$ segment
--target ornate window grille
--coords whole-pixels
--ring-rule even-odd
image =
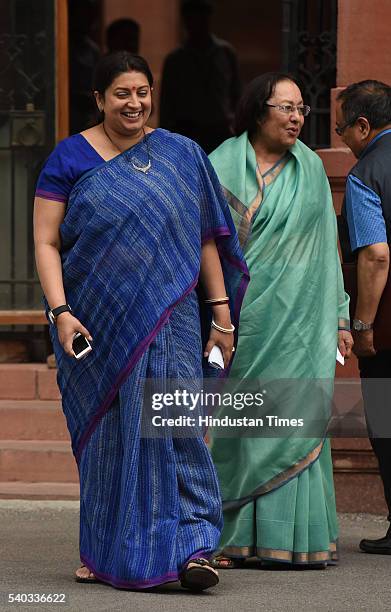
[[[283,17],[282,34],[282,69],[296,75],[300,80],[305,103],[311,105],[311,113],[305,122],[302,134],[303,141],[312,148],[324,148],[330,146],[330,89],[336,86],[336,44],[337,22],[337,0],[282,0]]]

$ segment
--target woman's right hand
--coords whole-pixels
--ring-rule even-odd
[[[75,334],[79,332],[91,342],[92,342],[92,338],[88,330],[82,325],[78,319],[68,312],[59,314],[56,320],[56,324],[57,328],[59,341],[67,355],[74,357],[72,349],[72,345]]]

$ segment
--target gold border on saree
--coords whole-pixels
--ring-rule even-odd
[[[330,542],[328,551],[298,552],[285,550],[273,549],[251,546],[238,547],[232,546],[225,547],[221,552],[220,550],[218,555],[230,557],[252,558],[260,560],[266,560],[293,563],[318,563],[330,561],[338,562],[337,542]]]
[[[257,488],[255,490],[252,494],[243,498],[236,500],[232,500],[223,501],[223,509],[227,511],[241,507],[250,502],[257,497],[266,493],[268,493],[282,485],[289,480],[295,477],[317,460],[323,447],[324,441],[322,440],[308,455],[284,471]]]

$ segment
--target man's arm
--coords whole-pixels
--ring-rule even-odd
[[[382,293],[387,281],[389,262],[389,249],[387,241],[387,235],[380,194],[366,184],[357,176],[350,174],[347,180],[345,199],[346,211],[351,249],[357,252],[357,278],[358,294],[353,326],[354,352],[357,356],[371,356],[376,354],[373,344],[373,329],[362,329],[361,322],[365,324],[373,324]]]
[[[389,248],[387,243],[380,242],[360,249],[358,256],[357,267],[357,275],[358,293],[357,304],[354,318],[366,323],[373,323],[376,316],[379,303],[387,281],[389,268]],[[354,346],[354,352],[359,356],[368,356],[376,354],[373,344],[373,330],[359,331],[354,334],[355,345]]]

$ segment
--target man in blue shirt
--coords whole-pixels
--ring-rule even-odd
[[[359,363],[365,412],[371,444],[377,457],[389,514],[387,519],[391,522],[391,350],[375,350],[373,339],[373,326],[380,300],[386,285],[389,271],[389,248],[391,236],[391,87],[374,79],[348,85],[337,97],[336,119],[337,123],[336,131],[358,160],[348,175],[340,231],[340,237],[344,260],[357,260],[357,284],[358,288],[357,303],[353,321],[354,352],[359,358]],[[370,553],[391,554],[391,525],[385,537],[377,540],[364,539],[360,543],[361,550]],[[379,416],[382,424],[379,428]]]

